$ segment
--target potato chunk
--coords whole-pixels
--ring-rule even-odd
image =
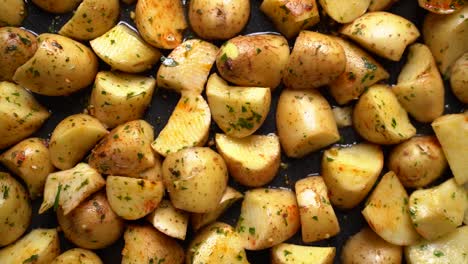
[[[180,210],[174,207],[169,200],[163,200],[155,210],[154,212],[150,214],[147,218],[153,225],[157,229],[161,232],[171,237],[177,238],[185,241],[187,231],[189,216],[187,212]]]
[[[452,68],[450,79],[451,88],[456,97],[463,103],[468,104],[468,52],[466,52],[455,62]]]
[[[0,67],[0,81],[11,81],[17,68],[29,60],[33,56],[37,49],[37,37],[30,32],[24,29],[13,27],[0,27],[0,63],[3,67]],[[0,25],[2,19],[0,13]],[[23,0],[18,0],[19,2],[23,2]]]
[[[326,247],[304,246],[283,243],[276,246],[271,249],[271,264],[291,264],[304,263],[325,264],[331,264],[333,263],[336,251],[336,248],[332,247]]]
[[[346,1],[324,0],[320,0],[319,2],[329,16],[339,23],[348,23],[353,21],[357,18],[364,14],[368,10],[369,4],[373,1],[369,0],[356,0]],[[377,1],[383,1],[379,0]]]
[[[55,258],[51,264],[100,264],[104,263],[102,261],[97,254],[89,250],[79,248],[76,248],[68,250]]]

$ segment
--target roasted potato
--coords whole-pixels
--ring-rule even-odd
[[[69,12],[75,9],[83,0],[32,0],[32,2],[44,10],[51,13],[60,14]]]
[[[389,8],[395,3],[399,1],[400,0],[371,0],[368,10],[369,12],[380,11],[385,10]]]
[[[347,106],[343,107],[333,107],[332,111],[338,128],[349,127],[347,126],[352,126],[352,114],[353,108],[350,106]]]
[[[93,195],[88,199],[82,203],[67,215],[64,215],[63,210],[59,208],[57,211],[57,218],[60,226],[64,233],[65,237],[76,245],[83,248],[90,249],[97,249],[104,248],[114,243],[120,238],[124,230],[124,221],[112,210],[106,197],[106,193],[102,191]]]
[[[362,264],[387,264],[392,263],[397,264],[402,262],[402,253],[403,251],[401,246],[394,245],[384,240],[368,228],[366,227],[348,239],[344,246],[343,246],[341,258],[343,264],[353,264],[357,263]]]
[[[303,30],[296,39],[294,46],[283,77],[283,83],[287,88],[298,89],[311,89],[320,87],[328,84],[335,80],[345,71],[346,65],[346,58],[344,50],[341,45],[332,38],[326,35],[321,33]]]
[[[86,154],[95,146],[98,141],[108,134],[108,132],[104,126],[94,117],[84,114],[75,114],[67,117],[60,122],[55,128],[51,136],[49,146],[51,162],[58,168],[62,170],[70,169],[83,159]]]
[[[276,116],[276,122],[279,138],[283,149],[287,156],[297,158],[302,157],[312,152],[338,141],[340,137],[334,117],[330,106],[326,99],[317,91],[313,90],[291,90],[285,89],[282,92],[278,102]]]
[[[358,205],[368,194],[378,178],[382,170],[384,162],[384,156],[381,148],[377,145],[366,143],[361,143],[347,147],[333,147],[325,151],[322,157],[321,168],[321,174],[328,189],[331,203],[340,208],[350,209]]]
[[[173,206],[169,200],[162,200],[154,212],[153,211],[147,218],[157,230],[167,235],[178,239],[185,240],[186,236],[189,218],[189,214],[186,212],[178,209]]]
[[[402,246],[416,243],[420,237],[413,227],[409,212],[408,203],[408,196],[403,186],[394,172],[390,171],[383,176],[368,199],[362,213],[370,227],[382,238],[389,243]]]
[[[20,26],[23,21],[26,15],[26,11],[25,4],[24,0],[5,0],[0,3],[0,8],[2,11],[0,14],[0,27],[9,26]]]
[[[0,233],[3,234],[0,238],[0,246],[6,246],[18,239],[28,228],[31,221],[32,209],[30,200],[26,191],[22,185],[14,178],[7,173],[0,172]],[[0,260],[2,260],[1,256]]]
[[[268,87],[273,90],[281,83],[281,79],[289,58],[289,48],[287,40],[283,36],[268,34],[258,34],[260,35],[237,36],[224,43],[219,52],[216,61],[218,71],[224,79],[237,85],[244,86],[253,86]]]
[[[206,91],[208,102],[213,118],[217,125],[229,136],[237,138],[244,138],[254,133],[262,125],[266,118],[270,109],[271,99],[271,89],[262,87],[244,87],[230,86],[214,72],[208,79]]]
[[[353,21],[357,18],[364,14],[367,10],[372,0],[356,0],[346,1],[324,0],[319,0],[320,4],[331,18],[340,23],[348,23]]]
[[[388,86],[384,85],[374,85],[367,90],[360,98],[353,111],[353,124],[355,129],[362,137],[371,142],[378,144],[397,144],[410,138],[416,134],[416,130],[411,123],[405,110],[400,104],[397,98]]]
[[[332,247],[326,247],[304,246],[283,243],[275,246],[271,249],[271,264],[287,264],[306,263],[310,263],[311,261],[315,264],[331,264],[333,263],[336,251],[336,248]]]
[[[154,153],[154,162],[155,160],[154,166],[151,167],[137,174],[133,174],[127,176],[132,177],[140,178],[152,181],[158,181],[162,180],[162,162],[160,157],[158,154]]]
[[[459,1],[449,0],[418,0],[419,6],[431,12],[438,14],[444,14],[442,15],[450,14],[464,7],[465,3],[465,1],[463,0]]]
[[[14,27],[2,27],[0,30],[0,63],[3,67],[0,67],[0,81],[11,81],[17,68],[29,60],[33,56],[37,49],[37,39],[33,34],[26,30]],[[23,3],[23,0],[19,1]],[[0,22],[1,24],[1,17]]]
[[[403,186],[410,188],[420,188],[426,186],[441,176],[447,167],[447,162],[441,147],[436,137],[432,136],[422,136],[420,137],[414,137],[396,146],[390,153],[388,160],[388,168],[395,172]]]
[[[260,250],[280,244],[293,236],[300,229],[300,222],[299,211],[295,195],[293,192],[287,189],[278,189],[258,188],[247,191],[241,208],[241,212],[238,220],[236,230],[240,234],[244,248],[250,250]]]
[[[393,61],[399,61],[405,50],[406,46],[414,42],[420,35],[420,34],[416,26],[410,21],[400,16],[390,13],[381,11],[367,13],[358,18],[351,23],[344,26],[339,32],[344,35],[361,44],[362,46],[378,55]]]
[[[75,248],[66,251],[60,255],[55,258],[51,263],[52,264],[101,264],[103,263],[99,257],[98,255],[93,252],[92,251],[79,248]]]
[[[46,140],[38,138],[30,138],[22,141],[7,151],[0,155],[0,162],[12,172],[22,178],[26,185],[31,199],[35,199],[42,195],[44,188],[44,186],[47,176],[55,170],[55,169],[51,161],[50,155]]]
[[[37,131],[51,114],[41,105],[36,101],[32,94],[20,86],[9,82],[0,82],[0,150],[18,142]]]
[[[135,10],[135,22],[139,32],[144,40],[154,47],[165,49],[174,49],[182,42],[183,32],[188,26],[184,16],[182,2],[170,0],[141,0],[137,2]]]
[[[192,148],[187,148],[177,152],[169,154],[164,161],[162,167],[164,185],[167,189],[172,203],[176,208],[195,213],[204,213],[215,210],[218,206],[220,201],[227,186],[228,177],[228,173],[226,165],[223,159],[220,155],[209,148],[203,147],[194,147]]]
[[[116,72],[109,72],[105,71],[97,74],[91,95],[89,108],[90,114],[94,116],[106,126],[112,128],[123,123],[142,118],[151,101],[155,89],[156,83],[155,79],[150,77],[140,76]]]
[[[454,64],[451,71],[450,82],[452,91],[459,100],[464,103],[468,105],[468,52],[462,55]]]

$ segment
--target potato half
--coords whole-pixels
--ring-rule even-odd
[[[51,13],[60,14],[69,12],[75,9],[83,0],[59,0],[61,1],[55,0],[33,0],[31,1],[42,9]]]
[[[456,97],[463,103],[468,104],[468,52],[462,55],[454,64],[452,68],[450,79],[451,88]]]
[[[0,27],[9,26],[20,26],[27,14],[26,12],[26,8],[24,0],[5,0],[0,3],[0,7],[2,11],[0,14]]]
[[[353,21],[357,18],[364,14],[367,10],[372,0],[355,0],[347,1],[323,0],[319,0],[320,4],[331,18],[340,23],[348,23]]]
[[[0,81],[11,81],[17,68],[29,60],[33,56],[37,49],[37,41],[36,36],[24,29],[13,27],[2,27],[0,30],[0,63],[3,67],[0,67]],[[0,19],[0,25],[1,23],[1,17]],[[18,1],[23,2],[23,0]]]
[[[178,209],[173,206],[169,200],[162,200],[158,206],[147,218],[148,221],[151,222],[154,227],[161,232],[167,235],[178,239],[185,240],[186,236],[189,218],[189,214],[186,212]]]
[[[100,264],[104,263],[102,261],[97,254],[89,250],[79,248],[75,248],[66,251],[55,258],[51,264]]]
[[[416,26],[410,21],[400,16],[386,12],[380,11],[367,13],[358,18],[351,23],[346,25],[341,29],[341,33],[362,45],[362,46],[378,55],[393,61],[399,61],[405,50],[406,46],[414,42],[420,35],[420,34]]]
[[[326,247],[304,246],[283,243],[275,246],[271,249],[271,264],[289,264],[306,263],[310,263],[312,260],[314,264],[332,264],[336,253],[336,248],[332,247]]]

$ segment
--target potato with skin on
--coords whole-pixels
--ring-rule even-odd
[[[37,49],[37,41],[36,36],[24,29],[13,27],[2,27],[0,30],[0,63],[3,67],[0,67],[0,81],[11,81],[17,68],[29,60],[34,54]]]
[[[353,125],[357,132],[365,139],[373,143],[387,145],[396,144],[406,140],[412,137],[416,134],[416,130],[411,123],[405,110],[399,102],[396,96],[387,85],[382,85],[378,84],[370,87],[360,98],[353,111]]]
[[[4,263],[23,263],[46,264],[51,263],[60,253],[60,245],[59,236],[57,231],[54,227],[53,229],[35,229],[30,232],[14,243],[4,248],[0,249],[0,260]]]
[[[32,0],[32,2],[45,11],[56,14],[61,14],[69,12],[75,9],[83,0]]]
[[[248,87],[230,86],[214,72],[210,77],[207,83],[206,93],[212,117],[218,126],[222,130],[229,136],[237,138],[243,138],[249,136],[259,129],[265,120],[270,109],[271,99],[271,89],[264,87]]]
[[[361,94],[365,91],[367,87],[371,86],[380,81],[389,78],[389,74],[382,65],[381,65],[367,53],[356,45],[344,39],[336,37],[332,37],[334,41],[338,43],[343,48],[346,58],[346,67],[344,72],[335,80],[328,84],[329,90],[334,99],[341,105],[349,103],[351,100],[358,99]]]
[[[191,0],[189,6],[188,15],[191,27],[197,35],[204,39],[214,40],[227,39],[234,37],[236,35],[244,28],[248,21],[250,13],[250,0],[232,0],[228,1],[220,0]]]
[[[155,89],[156,83],[155,79],[150,77],[134,75],[118,72],[101,71],[97,74],[90,99],[89,113],[100,121],[108,128],[113,128],[123,123],[142,118],[151,101]]]
[[[58,207],[57,214],[57,220],[67,239],[80,247],[88,249],[99,249],[104,248],[116,242],[121,236],[124,230],[124,220],[117,215],[111,208],[104,191],[101,191],[94,194],[88,199],[84,201],[77,207],[67,215],[64,215],[63,210]]]
[[[50,115],[47,109],[38,103],[34,97],[30,92],[18,85],[8,82],[0,82],[0,149],[3,149],[17,143],[37,131]]]
[[[468,52],[462,55],[454,64],[451,71],[450,82],[452,91],[459,100],[464,103],[468,105]]]
[[[141,0],[137,2],[135,10],[135,23],[139,32],[144,40],[151,45],[157,48],[168,49],[173,49],[182,43],[183,37],[183,32],[188,26],[184,14],[183,6],[181,1],[165,0]]]
[[[163,57],[161,65],[158,70],[156,75],[157,79],[157,86],[175,91],[179,93],[186,90],[190,91],[194,91],[200,95],[203,91],[211,69],[215,61],[218,48],[214,45],[200,39],[191,39],[185,41],[175,48],[167,57]]]
[[[147,263],[181,264],[184,263],[184,249],[177,243],[175,239],[169,237],[158,231],[153,227],[149,225],[135,225],[133,224],[128,226],[124,234],[125,245],[122,251],[122,264]]]
[[[139,178],[152,181],[161,181],[162,179],[162,163],[161,158],[158,154],[153,152],[154,156],[154,166],[151,167],[141,172],[136,174],[131,174],[127,176],[129,177]]]
[[[410,217],[408,205],[408,194],[393,171],[388,171],[381,179],[367,200],[365,208],[362,210],[362,214],[373,231],[386,241],[392,244],[403,246],[414,244],[421,238],[414,228]]]
[[[47,146],[48,144],[45,139],[35,138],[30,138],[22,141],[5,152],[0,155],[0,162],[11,171],[25,182],[30,196],[33,200],[41,196],[42,196],[46,179],[48,175],[54,171],[55,169],[51,161],[49,150]]]
[[[246,186],[253,187],[260,187],[270,182],[276,175],[280,166],[281,160],[281,149],[279,139],[275,134],[263,135],[253,135],[239,139],[222,134],[216,134],[215,139],[217,149],[225,160],[231,176],[238,182]]]
[[[23,21],[27,14],[25,7],[25,3],[24,0],[5,0],[0,3],[0,8],[2,11],[2,13],[0,13],[0,27],[11,26],[17,26],[21,25]]]
[[[421,188],[426,186],[440,177],[447,167],[447,160],[446,160],[440,144],[435,136],[417,136],[419,137],[414,137],[396,146],[390,153],[388,160],[388,168],[395,172],[403,186],[410,188]]]
[[[228,177],[228,173],[226,165],[223,159],[219,154],[207,147],[193,147],[184,149],[174,153],[169,154],[164,161],[162,169],[163,175],[163,182],[169,193],[170,199],[174,207],[193,213],[204,213],[212,211],[217,208],[227,186]]]
[[[78,248],[74,248],[69,250],[68,250],[56,257],[51,263],[52,264],[100,264],[104,263],[102,261],[97,254],[89,250]]]
[[[384,240],[367,227],[366,227],[348,239],[343,247],[342,251],[341,260],[343,264],[352,264],[356,263],[365,264],[378,264],[397,263],[401,263],[403,250],[401,246],[394,245]]]
[[[2,235],[0,238],[0,246],[5,246],[10,244],[22,236],[23,234],[28,228],[31,222],[32,209],[30,200],[26,191],[22,185],[14,178],[7,173],[0,172],[0,232]]]
[[[285,153],[288,157],[299,158],[326,146],[337,142],[340,138],[336,123],[330,106],[326,99],[316,90],[292,90],[284,89],[281,94],[278,103],[276,115],[276,124],[281,145]]]
[[[188,247],[185,264],[196,263],[206,263],[229,264],[235,263],[244,264],[248,264],[246,253],[242,244],[242,239],[233,227],[227,224],[220,222],[215,222],[201,230],[190,243],[189,247]]]
[[[455,178],[456,181],[460,186],[468,182],[468,164],[465,159],[468,155],[468,112],[459,114],[450,114],[440,117],[434,121],[431,125],[441,146],[450,167],[451,171]]]
[[[124,24],[118,24],[104,34],[90,41],[91,47],[98,57],[108,64],[114,69],[130,73],[139,73],[150,69],[157,63],[161,56],[161,54],[159,50],[147,44],[140,36],[139,34]]]
[[[322,157],[321,168],[321,174],[328,189],[328,193],[332,204],[340,208],[349,209],[353,208],[359,204],[367,195],[373,187],[381,172],[384,164],[384,155],[381,148],[377,145],[366,143],[361,143],[347,147],[335,147],[325,150]]]
[[[343,23],[342,24],[351,22],[362,15],[366,12],[372,0],[357,0],[345,1],[323,0],[319,0],[320,4],[331,18],[339,23]]]
[[[318,7],[316,0],[264,0],[259,8],[264,14],[270,18],[277,29],[280,32],[289,39],[297,36],[301,30],[306,29],[313,26],[319,22],[320,18]]]
[[[328,196],[328,190],[324,180],[321,176],[310,177],[304,178],[296,182],[295,186],[297,201],[299,208],[301,222],[302,236],[302,240],[306,243],[318,241],[332,237],[340,232],[340,227],[336,216]]]
[[[204,145],[208,139],[209,132],[211,121],[211,111],[206,101],[201,95],[192,91],[188,91],[183,93],[168,121],[165,127],[160,132],[158,136],[151,145],[154,150],[159,154],[164,157],[170,154],[189,147],[200,147]]]
[[[84,158],[85,155],[104,137],[109,133],[104,126],[100,123],[98,119],[86,114],[75,114],[67,117],[60,122],[55,128],[51,136],[49,146],[50,158],[53,165],[61,170],[66,170],[73,167]]]
[[[315,89],[328,84],[335,80],[345,71],[346,65],[346,58],[344,50],[341,45],[332,38],[326,35],[321,33],[303,30],[297,38],[295,43],[283,76],[283,83],[287,88],[296,89]]]
[[[225,80],[240,86],[253,86],[268,87],[273,90],[280,84],[285,69],[289,59],[289,48],[287,40],[283,36],[270,34],[259,34],[257,35],[238,36],[229,40],[222,45],[216,59],[216,63],[218,71]]]
[[[451,14],[464,7],[465,3],[465,1],[463,0],[459,1],[449,0],[418,0],[419,6],[433,13],[444,15]]]
[[[336,248],[332,247],[325,247],[305,246],[282,243],[271,248],[271,264],[290,264],[303,263],[326,264],[332,264],[336,253]]]
[[[369,12],[380,11],[388,9],[395,3],[399,1],[400,0],[371,0],[368,10]]]
[[[189,218],[189,214],[186,212],[178,209],[173,206],[169,200],[162,200],[156,209],[149,215],[148,215],[147,219],[156,229],[165,234],[171,237],[183,240],[185,240],[186,236]]]
[[[242,239],[244,248],[250,250],[262,250],[280,244],[293,236],[300,229],[300,223],[299,210],[294,192],[288,189],[257,188],[247,191],[241,207],[241,211],[236,228]]]
[[[123,176],[132,175],[136,175],[154,166],[155,162],[155,158],[150,145],[154,138],[154,133],[153,128],[150,124],[143,120],[135,120],[120,125],[115,128],[94,147],[89,157],[89,165],[101,173],[106,174]]]
[[[393,61],[399,61],[405,50],[406,46],[414,42],[420,35],[420,34],[416,26],[410,21],[400,16],[388,12],[380,11],[367,13],[358,18],[351,23],[344,26],[340,31],[340,33],[350,38],[372,52],[380,56]]]

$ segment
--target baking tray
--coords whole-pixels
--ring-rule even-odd
[[[62,97],[49,97],[36,95],[37,100],[52,111],[52,115],[38,132],[32,135],[48,139],[54,128],[61,120],[70,115],[82,112],[87,105],[91,89],[89,88],[70,96]],[[297,180],[307,176],[319,174],[322,151],[318,151],[302,159],[290,159],[282,155],[282,161],[288,166],[279,170],[277,177],[267,186],[292,188]],[[307,245],[328,246],[333,246],[337,248],[335,263],[340,263],[341,248],[348,238],[367,225],[360,212],[363,207],[363,203],[352,210],[345,211],[334,208],[340,223],[341,231],[338,235],[332,238]],[[178,100],[179,95],[169,91],[158,89],[153,96],[151,106],[143,119],[154,125],[155,135],[163,128]],[[60,28],[69,18],[71,14],[58,16],[44,12],[31,3],[27,4],[28,15],[23,24],[25,28],[38,34],[46,32],[57,32]],[[258,10],[262,0],[251,0],[251,15],[247,26],[241,34],[245,35],[256,32],[276,32],[274,26],[264,14]],[[418,7],[416,0],[400,0],[389,11],[400,15],[410,20],[420,29],[426,11]],[[37,214],[42,199],[33,202],[33,216],[32,223],[28,231],[35,228],[53,228],[58,226],[55,214],[52,209],[42,215]],[[123,244],[123,238],[108,248],[96,251],[105,263],[120,263]],[[277,102],[281,89],[276,89],[273,93],[272,104],[268,117],[263,125],[255,134],[267,134],[276,131],[275,116]],[[394,84],[406,58],[406,54],[400,62],[393,62],[374,56],[390,73],[389,84]],[[461,112],[467,107],[455,99],[450,89],[446,89],[446,102],[445,113]],[[349,127],[340,129],[341,139],[339,144],[343,145],[352,144],[363,140]],[[261,251],[248,251],[247,253],[250,263],[269,263],[269,250]],[[235,225],[240,209],[240,201],[221,217],[220,221]],[[130,18],[130,12],[134,10],[134,5],[127,6],[122,3],[120,20],[134,26],[133,22]],[[429,124],[421,124],[411,120],[420,134],[433,134]],[[329,20],[323,17],[321,23],[311,29],[323,32],[330,29]],[[60,235],[62,252],[75,246],[64,238],[62,232]],[[302,244],[300,231],[287,242],[298,244]],[[187,246],[194,234],[189,230],[186,241],[180,241],[182,245]],[[229,184],[240,191],[244,191],[247,189],[231,180]],[[322,92],[332,105],[337,105],[324,88]],[[210,133],[210,139],[220,130],[213,123]],[[109,70],[108,66],[101,61],[100,70]],[[156,68],[144,73],[155,76]],[[185,33],[188,38],[196,35],[189,30]],[[450,173],[448,169],[444,178],[448,177]],[[184,5],[188,7],[188,1],[184,1]],[[0,170],[5,171],[5,167],[0,167]],[[450,87],[446,81],[446,88]],[[215,42],[219,46],[221,42]],[[386,154],[388,149],[384,148]],[[417,41],[422,42],[422,38]]]

